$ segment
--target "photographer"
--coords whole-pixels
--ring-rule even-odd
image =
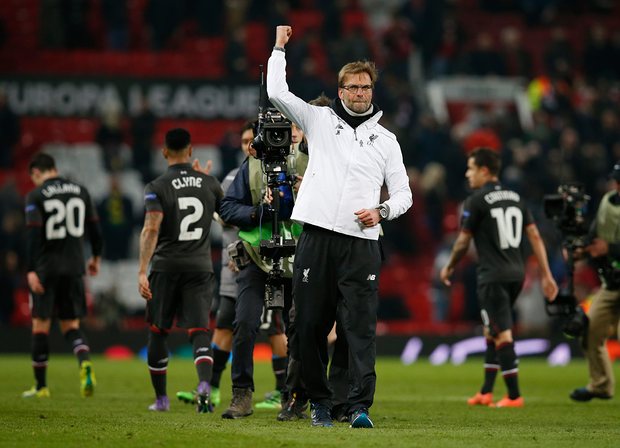
[[[372,101],[372,92],[378,75],[373,63],[360,61],[347,64],[340,71],[338,78],[338,97],[332,107],[311,106],[290,92],[286,80],[285,46],[292,34],[291,26],[277,26],[275,46],[268,63],[267,90],[271,102],[284,114],[303,128],[308,139],[310,157],[307,174],[302,183],[292,216],[295,221],[305,223],[298,243],[295,259],[294,285],[297,334],[302,376],[311,405],[312,426],[332,427],[332,396],[327,377],[327,337],[334,323],[339,305],[343,331],[340,337],[345,337],[350,347],[350,384],[347,409],[352,427],[374,427],[368,412],[373,403],[376,381],[375,365],[378,282],[381,258],[378,240],[380,219],[396,219],[412,205],[412,197],[400,147],[394,135],[377,122],[383,114]],[[380,191],[385,182],[391,199],[380,205]]]
[[[581,251],[576,251],[575,258],[580,257],[584,251],[591,257],[596,265],[603,285],[594,298],[588,314],[589,318],[589,326],[586,337],[585,354],[589,365],[590,380],[587,386],[575,389],[570,395],[573,400],[583,402],[589,401],[593,398],[609,399],[614,395],[615,381],[612,367],[606,347],[606,340],[609,335],[610,326],[617,330],[620,315],[620,162],[614,166],[611,176],[615,184],[615,189],[607,193],[600,202],[597,214],[590,231],[590,243]]]
[[[252,394],[254,390],[253,373],[253,350],[263,311],[267,276],[273,266],[262,258],[259,252],[259,244],[266,230],[271,228],[271,217],[269,204],[273,201],[272,192],[268,189],[261,160],[249,156],[240,167],[222,202],[221,217],[227,224],[239,227],[244,249],[249,257],[248,265],[241,268],[237,277],[238,295],[235,305],[235,314],[232,349],[234,354],[231,367],[233,394],[230,406],[221,416],[230,419],[246,417],[252,414]],[[291,135],[293,151],[287,159],[288,165],[287,171],[290,177],[303,175],[307,164],[307,155],[298,150],[304,134],[297,126],[293,125]],[[290,219],[293,198],[292,194],[280,194],[280,208],[279,219],[281,223],[282,233],[292,234],[295,230]],[[292,265],[287,259],[282,259],[282,268],[284,272],[285,312],[290,309]],[[272,319],[282,325],[282,310],[273,310]],[[287,362],[286,358],[282,358],[282,389],[284,384]],[[292,193],[292,187],[290,183],[285,189]],[[286,352],[285,344],[282,351]]]

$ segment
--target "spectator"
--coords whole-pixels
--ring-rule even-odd
[[[14,147],[18,142],[20,138],[20,126],[19,119],[10,107],[6,93],[3,89],[0,88],[0,169],[10,169],[13,165],[13,155]]]
[[[494,47],[493,39],[490,33],[485,31],[479,33],[476,38],[476,43],[475,48],[466,55],[466,69],[467,73],[477,76],[497,75],[501,76],[505,74],[505,65],[501,55]]]
[[[140,109],[137,115],[131,120],[131,134],[133,145],[132,152],[133,164],[133,168],[141,173],[143,182],[146,184],[151,181],[153,176],[151,167],[152,163],[153,139],[155,133],[157,120],[151,109],[147,99],[142,97],[140,103]]]
[[[124,137],[121,125],[120,105],[115,103],[108,103],[102,107],[102,122],[96,134],[95,140],[101,146],[104,165],[105,169],[110,172],[116,172],[123,169],[122,148]]]
[[[523,77],[529,79],[532,75],[532,59],[530,53],[522,47],[521,32],[515,27],[506,27],[501,32],[502,49],[501,53],[505,66],[505,74],[508,76]]]
[[[103,19],[106,26],[106,40],[107,48],[114,51],[127,51],[129,41],[128,26],[127,0],[102,0],[101,6]]]
[[[128,259],[134,225],[133,208],[131,200],[122,191],[119,180],[114,174],[110,178],[110,193],[98,204],[98,211],[103,235],[104,245],[103,258],[110,261],[116,261]]]
[[[551,32],[550,41],[545,51],[544,57],[546,72],[552,77],[571,78],[574,73],[574,56],[575,52],[567,38],[566,33],[562,27],[555,27]]]

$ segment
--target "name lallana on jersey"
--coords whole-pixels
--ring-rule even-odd
[[[64,183],[62,184],[55,184],[49,185],[42,189],[41,192],[45,197],[49,197],[60,194],[65,194],[70,193],[79,195],[81,191],[80,186],[75,184],[69,183]]]

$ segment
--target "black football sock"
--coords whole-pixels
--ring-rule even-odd
[[[520,397],[520,393],[518,383],[518,362],[514,347],[514,343],[507,343],[500,345],[497,349],[497,353],[503,376],[508,392],[509,399],[515,399]]]
[[[226,367],[226,365],[230,356],[230,351],[226,351],[219,349],[216,344],[212,344],[214,361],[212,377],[211,384],[214,387],[219,388],[222,374]]]
[[[39,332],[32,334],[32,363],[36,385],[36,389],[38,390],[46,386],[46,373],[49,356],[49,337],[47,333]]]
[[[494,385],[496,379],[497,373],[500,367],[496,351],[495,344],[493,340],[487,340],[487,348],[485,353],[484,370],[484,382],[482,387],[480,393],[484,394],[489,393],[493,391]]]
[[[148,343],[147,354],[147,361],[152,384],[155,391],[156,396],[159,397],[167,395],[166,386],[168,358],[167,339],[167,332],[159,329],[155,327],[151,327]]]
[[[288,357],[284,356],[282,357],[274,355],[272,358],[272,367],[276,381],[276,390],[283,392],[286,388],[286,376],[288,361]]]
[[[198,374],[199,382],[210,382],[212,378],[213,360],[210,344],[210,337],[207,329],[201,328],[193,328],[188,331],[193,348],[194,363]]]
[[[72,347],[72,350],[78,361],[78,365],[81,365],[82,362],[90,360],[90,349],[86,340],[81,330],[79,329],[72,329],[67,331],[64,336],[66,341],[70,343]]]

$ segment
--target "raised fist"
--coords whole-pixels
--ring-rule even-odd
[[[287,44],[289,39],[292,34],[292,27],[287,25],[281,25],[276,27],[276,37],[275,46],[279,47],[283,47]]]

